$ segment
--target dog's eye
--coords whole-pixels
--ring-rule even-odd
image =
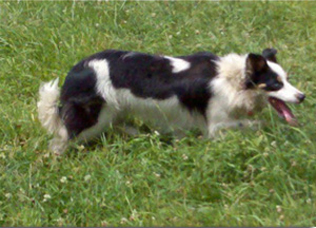
[[[275,82],[275,84],[274,82],[272,86],[274,90],[275,88],[276,90],[282,88],[283,84],[279,82]]]

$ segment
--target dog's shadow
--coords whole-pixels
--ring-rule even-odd
[[[72,158],[83,159],[90,153],[96,151],[100,151],[104,150],[104,147],[110,146],[115,144],[119,141],[131,142],[135,139],[140,137],[144,140],[149,140],[154,138],[160,145],[168,147],[169,146],[173,146],[180,141],[185,143],[190,146],[194,142],[190,140],[193,136],[195,139],[199,137],[200,133],[194,130],[185,132],[184,137],[180,139],[173,134],[172,133],[160,134],[156,131],[148,126],[143,124],[134,128],[118,127],[114,127],[104,132],[94,139],[87,142],[82,142],[72,141],[69,146],[65,154],[68,158]]]

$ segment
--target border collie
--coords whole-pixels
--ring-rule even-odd
[[[261,55],[252,53],[244,55],[232,54],[220,57],[208,52],[202,52],[186,56],[173,57],[118,50],[107,50],[93,55],[81,61],[70,70],[60,91],[58,87],[58,79],[44,84],[40,87],[39,94],[38,110],[39,118],[44,128],[55,135],[50,144],[51,150],[60,155],[66,148],[69,141],[75,138],[86,141],[98,135],[111,125],[123,124],[128,114],[139,117],[146,122],[152,123],[158,131],[166,132],[171,131],[177,133],[184,129],[199,128],[207,137],[214,137],[220,129],[229,127],[252,126],[258,122],[240,118],[261,109],[268,101],[281,117],[292,125],[296,124],[295,116],[284,102],[301,103],[306,96],[287,81],[287,74],[277,62],[275,49],[265,49]]]

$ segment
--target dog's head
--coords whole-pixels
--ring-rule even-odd
[[[248,54],[246,61],[246,79],[247,77],[246,86],[247,89],[258,89],[264,92],[267,96],[269,102],[272,106],[278,113],[280,117],[284,118],[289,124],[293,125],[297,124],[295,117],[289,108],[286,104],[286,102],[293,103],[301,103],[305,98],[304,94],[289,83],[286,72],[283,69],[277,62],[276,55],[277,51],[274,49],[265,49],[262,53],[262,55],[254,54],[252,53]]]

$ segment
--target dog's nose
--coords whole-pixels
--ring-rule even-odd
[[[296,96],[299,101],[299,103],[303,102],[305,98],[305,95],[301,93],[299,94],[296,95]]]

